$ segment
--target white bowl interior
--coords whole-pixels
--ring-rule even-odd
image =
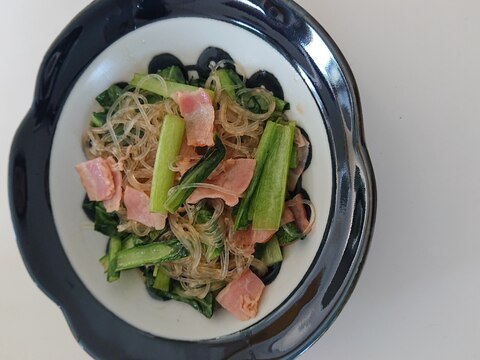
[[[287,60],[270,45],[252,33],[232,24],[201,18],[178,18],[158,22],[140,28],[123,37],[106,49],[91,63],[72,89],[60,116],[53,143],[50,166],[50,193],[54,219],[62,245],[72,266],[88,290],[107,308],[126,322],[153,335],[172,339],[197,340],[216,338],[242,330],[261,320],[288,298],[306,273],[320,247],[328,218],[332,191],[332,167],[328,139],[319,109],[305,83]],[[135,72],[146,72],[148,64],[153,56],[166,52],[174,54],[186,64],[194,64],[203,50],[211,45],[226,50],[249,76],[258,70],[263,69],[273,73],[282,84],[286,99],[291,103],[290,118],[296,120],[307,132],[311,138],[313,153],[313,163],[304,175],[304,185],[316,207],[317,219],[313,232],[304,241],[300,241],[285,249],[285,259],[277,279],[265,289],[257,318],[244,322],[238,321],[224,310],[218,311],[209,320],[188,305],[173,301],[163,302],[151,298],[148,294],[139,271],[133,270],[122,273],[121,280],[111,284],[107,282],[98,259],[105,253],[107,238],[93,230],[93,226],[84,214],[81,207],[84,191],[74,168],[75,164],[85,161],[81,145],[81,135],[85,131],[91,112],[99,109],[94,97],[113,83],[130,80]]]

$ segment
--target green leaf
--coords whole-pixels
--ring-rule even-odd
[[[123,89],[117,85],[112,85],[106,90],[100,94],[96,97],[97,102],[106,110],[108,110],[115,102],[118,98],[120,96],[124,93],[124,89]]]
[[[159,71],[158,72],[159,75],[163,77],[166,81],[174,82],[184,84],[186,84],[186,80],[180,67],[176,66],[171,66],[166,68]]]
[[[304,239],[305,237],[293,222],[280,227],[276,234],[277,240],[278,238],[279,245],[283,246],[288,245],[299,239]]]
[[[187,199],[191,195],[195,189],[191,184],[201,183],[205,181],[223,159],[225,155],[225,149],[219,137],[216,134],[214,138],[215,145],[207,150],[204,156],[192,167],[183,175],[178,186],[172,192],[168,197],[164,204],[165,209],[172,213],[174,213]]]
[[[118,234],[117,226],[119,225],[119,219],[118,215],[114,212],[108,214],[102,202],[96,202],[95,205],[95,227],[94,225],[95,230],[110,237]]]
[[[176,281],[171,281],[170,291],[164,291],[156,289],[153,286],[155,279],[150,269],[145,272],[145,278],[147,289],[150,295],[156,299],[165,300],[174,300],[188,304],[208,318],[211,318],[213,314],[214,302],[214,297],[211,291],[204,299],[200,299],[196,297],[190,297],[183,295],[181,285]]]
[[[102,127],[106,122],[108,111],[103,111],[105,112],[94,112],[91,117],[91,126],[94,127]]]

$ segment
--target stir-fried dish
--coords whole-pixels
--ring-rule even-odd
[[[142,271],[148,291],[154,296],[164,300],[172,299],[189,304],[209,318],[218,304],[240,320],[255,318],[264,288],[283,260],[283,248],[304,237],[312,228],[314,221],[314,206],[300,191],[297,183],[306,166],[310,145],[305,135],[293,120],[287,118],[288,103],[263,87],[247,88],[244,77],[238,74],[230,63],[222,61],[213,66],[207,79],[189,78],[180,67],[170,66],[148,75],[135,74],[131,82],[113,85],[96,98],[103,110],[93,114],[83,141],[87,161],[77,165],[76,169],[87,194],[83,207],[94,221],[96,230],[110,237],[106,253],[100,260],[109,282],[119,280],[122,271],[137,269]]]

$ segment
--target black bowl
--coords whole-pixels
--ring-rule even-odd
[[[19,248],[30,274],[44,292],[61,307],[77,340],[94,358],[176,358],[183,359],[196,358],[201,354],[202,358],[261,359],[292,358],[304,351],[326,331],[343,307],[354,287],[364,261],[373,229],[375,213],[375,188],[373,172],[364,141],[359,95],[353,76],[344,58],[332,40],[316,21],[295,3],[286,1],[166,0],[103,0],[94,2],[78,15],[59,36],[47,53],[40,70],[32,107],[17,132],[10,155],[9,178],[10,205]],[[155,22],[182,17],[208,18],[232,24],[259,37],[276,49],[293,67],[308,87],[322,116],[330,148],[332,171],[332,194],[327,224],[321,244],[309,269],[290,296],[278,307],[259,322],[241,331],[217,338],[199,341],[180,341],[154,336],[131,325],[115,315],[91,294],[74,270],[64,250],[54,221],[50,191],[50,164],[53,139],[63,107],[74,85],[84,71],[99,54],[117,40],[141,27]]]

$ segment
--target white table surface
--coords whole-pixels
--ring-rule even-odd
[[[351,65],[361,93],[367,142],[376,173],[378,188],[378,211],[375,231],[367,262],[353,295],[331,328],[301,359],[305,360],[386,359],[480,359],[480,238],[478,228],[480,213],[479,111],[480,95],[480,2],[476,0],[298,0],[300,4],[312,13],[336,41]],[[73,16],[87,4],[90,0],[25,0],[3,1],[0,16],[0,102],[1,106],[0,159],[0,359],[90,359],[73,338],[61,311],[32,282],[23,264],[17,247],[8,209],[6,172],[9,148],[14,132],[30,105],[36,74],[42,58],[49,45]]]

